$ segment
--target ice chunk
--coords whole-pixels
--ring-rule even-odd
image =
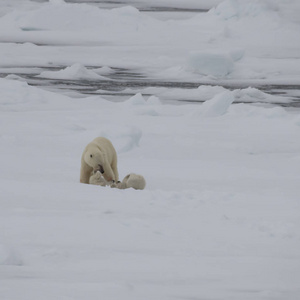
[[[92,71],[100,75],[109,75],[115,72],[113,69],[107,66],[102,66],[104,67],[92,69]]]
[[[231,73],[234,69],[234,62],[232,56],[227,53],[218,52],[210,51],[199,51],[195,52],[191,52],[188,58],[187,63],[187,69],[193,72],[198,73],[204,75],[211,75],[217,77],[223,77]]]
[[[203,103],[202,107],[201,108],[201,114],[205,116],[212,117],[220,116],[225,114],[230,106],[233,102],[235,98],[231,91],[226,91],[217,95],[211,99]]]
[[[159,98],[155,96],[150,96],[147,101],[147,104],[150,105],[161,105],[161,102]]]
[[[159,98],[155,96],[150,96],[148,100],[146,101],[141,93],[138,93],[123,103],[127,106],[132,106],[136,115],[156,116],[160,115],[159,114],[153,107],[154,106],[161,105]]]
[[[270,95],[261,91],[258,89],[250,87],[249,87],[245,89],[238,89],[233,91],[233,94],[235,98],[238,102],[244,102],[254,103],[258,102],[265,103],[289,103],[289,98],[285,97],[278,95],[279,96]]]
[[[245,53],[245,49],[241,48],[236,48],[238,49],[234,49],[229,52],[230,57],[234,60],[232,61],[238,61],[243,57]]]
[[[266,10],[266,6],[265,3],[260,3],[257,1],[253,1],[248,3],[244,1],[236,0],[229,0],[221,2],[216,8],[215,8],[211,10],[211,11],[225,20],[230,20],[228,19],[236,18],[238,19],[242,17],[248,16],[255,17],[259,15]]]
[[[135,106],[136,105],[145,105],[146,103],[146,102],[141,93],[139,93],[135,95],[126,101],[125,103],[128,104]]]
[[[71,66],[59,71],[45,71],[41,73],[38,77],[42,77],[54,79],[66,79],[66,80],[70,79],[74,79],[99,80],[108,80],[108,79],[99,75],[93,71],[89,70],[82,65],[78,63],[76,63]]]

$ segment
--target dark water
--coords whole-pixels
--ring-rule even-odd
[[[221,83],[217,81],[208,83],[194,82],[176,82],[153,79],[148,78],[143,74],[134,70],[119,68],[113,68],[113,73],[101,77],[107,77],[107,80],[72,80],[52,79],[35,77],[44,71],[57,71],[65,68],[65,66],[55,67],[33,67],[14,68],[12,73],[7,67],[3,73],[0,73],[0,77],[5,77],[10,75],[10,78],[15,78],[21,80],[25,80],[30,85],[40,87],[49,90],[53,90],[65,94],[75,94],[79,96],[96,95],[102,96],[113,101],[120,101],[124,98],[127,98],[139,92],[148,87],[165,88],[169,90],[175,89],[195,89],[202,85],[215,85],[222,86],[230,90],[237,89],[247,88],[250,84],[223,80]],[[260,85],[258,82],[257,85],[251,85],[251,87],[255,87],[262,91],[272,95],[279,95],[284,97],[290,101],[274,104],[286,107],[300,107],[300,86],[296,85]],[[202,102],[185,98],[172,101],[174,102]],[[90,67],[91,69],[100,67],[97,67]]]
[[[85,3],[96,6],[103,9],[109,9],[116,8],[128,5],[131,6],[136,7],[138,10],[146,12],[166,12],[173,13],[171,12],[190,13],[194,13],[207,12],[209,8],[189,8],[184,5],[184,0],[182,0],[182,4],[176,3],[175,5],[170,2],[169,4],[163,3],[160,6],[159,2],[154,5],[150,3],[131,0],[114,1],[104,0],[65,0],[66,3]],[[48,2],[48,0],[33,0],[34,2],[38,2],[42,3],[44,2]]]

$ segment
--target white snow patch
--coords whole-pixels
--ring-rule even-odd
[[[237,89],[233,91],[233,94],[236,100],[236,102],[241,102],[248,103],[246,102],[255,103],[289,103],[290,101],[287,97],[270,95],[261,91],[258,89],[250,87],[243,89]]]
[[[230,55],[226,53],[213,51],[199,51],[195,52],[191,52],[188,57],[186,67],[187,69],[199,74],[217,77],[223,77],[231,73],[234,69],[234,61]]]
[[[243,2],[238,0],[226,0],[221,3],[215,8],[211,9],[211,14],[212,12],[226,20],[233,18],[240,18],[245,16],[249,16],[254,17],[262,13],[262,5],[255,1],[248,3],[244,1]]]
[[[65,79],[70,80],[75,79],[94,80],[108,80],[108,79],[104,77],[99,75],[95,72],[91,70],[89,70],[85,67],[82,65],[78,63],[76,63],[71,66],[59,71],[45,71],[36,77],[40,77],[54,79]]]
[[[141,93],[139,93],[135,95],[130,98],[126,101],[124,103],[129,105],[132,106],[136,106],[145,105],[146,103],[146,101]]]
[[[107,66],[104,66],[100,68],[90,69],[94,72],[100,75],[109,75],[115,72],[114,71],[112,68],[111,68]]]
[[[300,265],[299,206],[300,122],[297,108],[286,109],[269,105],[231,104],[233,100],[274,103],[281,98],[251,88],[231,91],[220,87],[169,90],[163,87],[152,92],[163,104],[146,96],[152,94],[137,89],[134,94],[140,93],[134,100],[114,103],[98,97],[72,98],[30,86],[17,80],[0,79],[0,188],[1,192],[0,203],[0,256],[1,272],[0,299],[130,299],[245,299],[249,300],[300,299],[299,286]],[[38,74],[34,70],[41,67],[71,66],[76,63],[86,66],[108,66],[118,69],[135,69],[154,80],[175,81],[246,85],[299,84],[300,59],[299,0],[234,1],[225,3],[221,12],[200,13],[185,21],[158,21],[133,8],[99,9],[88,5],[64,3],[60,1],[44,2],[1,0],[0,5],[0,40],[1,68],[22,67],[26,74]],[[146,190],[141,191],[104,188],[79,183],[80,158],[85,145],[98,135],[109,137],[117,149],[120,178],[131,172],[142,174],[147,180]],[[186,69],[187,54],[193,51],[216,52],[233,63],[234,70],[223,77],[213,75],[212,61],[207,75]],[[203,104],[168,105],[163,101],[167,98],[207,101]],[[209,6],[217,1],[187,0],[182,5],[193,8],[204,2]],[[161,5],[172,0],[152,0]],[[138,5],[147,1],[139,0]]]
[[[142,137],[142,131],[139,127],[135,126],[125,126],[121,127],[111,124],[113,125],[109,126],[105,125],[103,129],[99,131],[98,135],[103,136],[109,139],[113,142],[113,144],[116,149],[117,153],[122,153],[130,151],[137,147],[139,147],[140,140]]]
[[[147,104],[150,105],[157,106],[155,105],[160,105],[162,104],[159,98],[155,96],[154,97],[153,95],[149,97],[147,101]]]
[[[147,101],[140,92],[130,98],[124,102],[125,107],[129,108],[130,107],[133,109],[135,114],[138,115],[153,116],[157,116],[160,114],[157,109],[161,104],[161,103],[158,97],[154,96],[149,97]]]
[[[18,27],[24,31],[54,30],[71,31],[82,31],[97,30],[100,32],[104,32],[107,30],[127,32],[138,29],[142,29],[150,25],[154,26],[160,23],[158,20],[153,19],[141,14],[135,7],[127,6],[109,10],[101,9],[97,7],[85,4],[77,4],[67,3],[57,0],[50,3],[43,3],[41,7],[30,11],[26,13],[14,11],[6,15],[0,20],[0,24],[4,24],[11,26]]]
[[[202,104],[200,111],[199,109],[201,117],[202,116],[209,117],[215,117],[224,115],[228,110],[228,109],[235,99],[232,93],[233,92],[226,91],[215,96],[211,99],[206,101]],[[199,112],[195,113],[198,114]]]
[[[1,265],[14,266],[22,266],[23,264],[23,262],[19,254],[13,248],[8,246],[1,243],[0,244],[0,267]]]

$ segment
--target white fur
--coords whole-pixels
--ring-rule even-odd
[[[113,183],[107,182],[100,172],[98,171],[97,171],[90,176],[89,183],[91,184],[103,186],[109,185],[113,188],[125,189],[129,188],[133,188],[138,190],[142,190],[146,187],[146,182],[143,176],[137,174],[131,173],[124,177],[123,181],[121,182]]]
[[[100,171],[103,175],[106,181],[111,182],[115,181],[117,182],[119,178],[117,166],[117,155],[115,149],[112,144],[109,140],[103,137],[97,137],[85,147],[81,159],[80,182],[83,183],[89,183],[92,172]]]
[[[132,188],[139,190],[143,190],[145,188],[146,184],[146,182],[143,176],[133,173],[131,173],[126,176],[125,177],[121,183],[117,187],[121,189]]]
[[[89,180],[89,184],[104,186],[109,185],[109,184],[105,179],[100,172],[101,171],[96,171],[98,172],[91,172],[94,173],[90,176]]]

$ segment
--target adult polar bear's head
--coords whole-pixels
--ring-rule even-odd
[[[90,144],[84,155],[84,160],[88,166],[89,165],[95,172],[98,171],[103,174],[104,173],[104,169],[103,167],[105,163],[105,154],[101,152],[101,151],[96,145]]]
[[[89,183],[89,181],[92,171],[100,171],[107,182],[115,181],[117,182],[119,178],[117,167],[117,154],[111,142],[107,139],[103,137],[97,137],[85,147],[81,158],[80,181],[82,183]]]

